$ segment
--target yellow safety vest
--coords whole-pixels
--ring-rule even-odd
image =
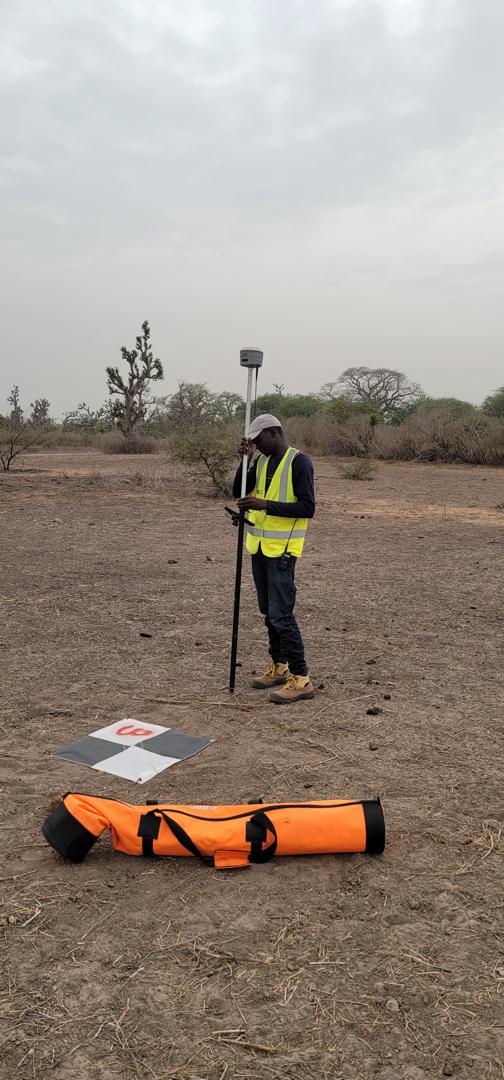
[[[268,515],[266,511],[250,510],[245,514],[251,524],[246,525],[247,531],[246,546],[248,553],[255,554],[261,548],[263,554],[269,557],[280,557],[286,552],[298,557],[302,555],[307,526],[307,518],[298,519]],[[266,491],[267,472],[269,457],[262,455],[256,461],[256,485],[251,494],[258,498],[265,499],[276,502],[296,502],[292,480],[292,463],[299,450],[289,447],[278,466]]]

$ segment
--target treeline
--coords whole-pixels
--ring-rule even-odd
[[[328,392],[324,386],[320,392],[297,394],[276,391],[258,395],[253,404],[254,414],[271,413],[283,421],[324,415],[342,423],[358,416],[373,418],[374,423],[398,427],[416,414],[443,413],[446,417],[465,418],[484,416],[504,420],[504,387],[498,389],[479,406],[454,397],[431,397],[422,394],[416,399],[392,409],[371,401],[355,400]],[[159,438],[179,433],[190,435],[203,428],[212,426],[225,427],[233,422],[245,419],[245,401],[240,395],[227,391],[212,393],[205,384],[180,382],[175,394],[146,400],[143,415],[129,427],[133,430],[138,426],[145,433]],[[121,429],[113,403],[109,400],[96,410],[83,403],[66,413],[62,421],[58,422],[50,417],[50,402],[46,399],[39,399],[30,406],[30,412],[24,420],[38,429],[49,428],[92,435]],[[19,394],[19,387],[14,387],[8,400]],[[17,403],[15,417],[24,415]]]
[[[324,384],[316,393],[292,394],[284,385],[274,384],[272,391],[259,395],[254,403],[254,414],[273,413],[285,425],[289,440],[317,453],[433,461],[438,460],[504,465],[504,386],[497,389],[478,406],[454,397],[430,398],[403,373],[387,368],[360,367],[346,368],[335,381]],[[162,362],[152,354],[149,323],[145,321],[132,349],[120,348],[124,368],[106,367],[108,398],[97,410],[82,402],[58,422],[51,418],[51,405],[46,397],[33,400],[26,415],[21,405],[19,387],[13,387],[7,398],[8,409],[0,417],[0,460],[5,471],[19,454],[36,445],[94,445],[106,451],[120,453],[147,453],[168,444],[173,453],[189,461],[202,461],[211,473],[208,461],[216,459],[221,477],[244,419],[245,403],[241,395],[228,391],[212,393],[204,383],[180,382],[172,395],[155,396],[152,387],[164,377]]]
[[[504,466],[504,386],[479,407],[455,398],[420,398],[385,418],[381,410],[369,403],[329,396],[325,393],[303,395],[275,392],[258,396],[254,411],[274,413],[284,424],[290,441],[314,453],[395,460],[441,461]],[[19,452],[42,443],[47,446],[95,447],[109,453],[145,453],[168,448],[187,461],[218,459],[220,478],[224,474],[243,424],[245,405],[240,396],[229,392],[214,395],[202,384],[181,383],[176,394],[147,403],[145,414],[128,439],[124,435],[108,403],[96,411],[83,404],[67,414],[61,424],[51,420],[49,402],[42,398],[43,408],[33,402],[26,417],[19,404],[19,392],[16,387],[8,398],[14,406],[0,424],[0,459],[5,469]]]

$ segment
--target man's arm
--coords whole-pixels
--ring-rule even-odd
[[[298,453],[294,459],[292,465],[292,478],[294,493],[297,501],[293,503],[275,502],[267,499],[267,513],[272,516],[278,516],[292,518],[313,518],[315,511],[315,490],[313,465],[309,457],[302,453]]]

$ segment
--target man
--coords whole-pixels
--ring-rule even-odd
[[[296,563],[302,552],[308,519],[313,517],[315,509],[314,476],[312,463],[306,455],[288,445],[279,420],[271,414],[263,414],[254,419],[250,426],[248,440],[243,439],[239,451],[240,456],[248,455],[246,497],[238,499],[238,506],[246,512],[246,548],[252,556],[252,567],[260,611],[264,615],[269,638],[269,650],[272,662],[264,674],[253,680],[251,685],[257,689],[274,689],[269,700],[280,705],[314,697],[315,691],[308,674],[302,638],[293,613],[296,599],[295,574]],[[241,467],[236,473],[232,494],[237,498],[241,493]],[[260,455],[253,461],[256,448]]]

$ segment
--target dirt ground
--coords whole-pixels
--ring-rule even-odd
[[[132,459],[60,452],[26,456],[15,473],[0,478],[2,724],[1,911],[0,1075],[11,1080],[149,1080],[420,1080],[447,1075],[466,1080],[503,1077],[504,898],[503,883],[504,821],[502,773],[504,511],[502,469],[379,464],[373,482],[344,480],[331,459],[317,461],[318,510],[298,573],[298,611],[318,696],[291,709],[275,707],[247,686],[250,673],[266,663],[265,636],[246,565],[236,698],[227,693],[236,534],[219,503],[203,495],[203,484],[181,474],[162,456]],[[70,789],[142,803],[149,798],[198,803],[382,797],[387,827],[385,855],[288,858],[234,873],[209,870],[191,860],[148,861],[116,854],[103,839],[80,866],[63,863],[39,832],[52,797]],[[140,786],[50,757],[53,749],[122,717],[145,719],[216,739],[209,749]]]

